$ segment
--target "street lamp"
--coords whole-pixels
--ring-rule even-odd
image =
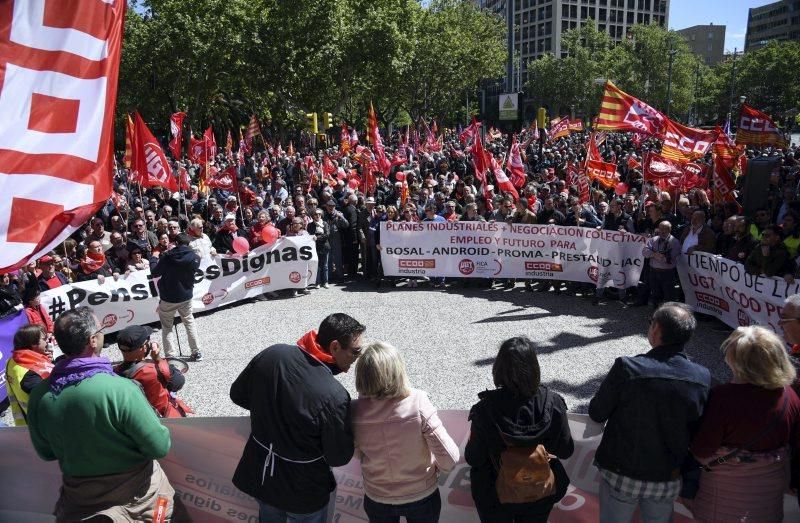
[[[727,116],[727,128],[730,130],[732,124],[731,120],[732,116],[733,102],[734,89],[735,85],[736,67],[736,61],[738,49],[736,47],[733,52],[730,86],[729,106],[729,110]]]
[[[670,112],[671,96],[671,80],[673,64],[674,58],[677,53],[677,49],[670,49],[668,54],[669,54],[668,80],[667,87],[666,115],[669,116]]]

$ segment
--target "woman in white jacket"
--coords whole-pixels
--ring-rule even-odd
[[[441,500],[438,488],[438,471],[450,471],[458,461],[460,456],[458,447],[447,432],[425,392],[410,388],[403,359],[395,347],[377,341],[366,348],[356,363],[355,380],[359,398],[352,403],[353,427],[356,451],[355,456],[360,459],[365,491],[364,508],[370,522],[390,523],[399,522],[402,515],[408,523],[432,523],[438,521],[441,508]]]

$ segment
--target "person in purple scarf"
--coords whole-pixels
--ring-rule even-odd
[[[133,381],[116,375],[108,359],[100,355],[103,345],[102,330],[90,309],[83,307],[66,312],[55,321],[54,334],[65,357],[56,363],[50,375],[31,391],[28,410],[29,433],[36,452],[43,459],[49,461],[57,460],[63,474],[63,485],[54,512],[57,521],[76,521],[103,515],[115,521],[153,520],[156,513],[166,514],[168,520],[173,513],[173,488],[156,460],[165,456],[171,447],[170,435]]]

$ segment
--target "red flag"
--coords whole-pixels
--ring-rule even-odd
[[[660,135],[664,129],[666,117],[659,111],[638,99],[623,92],[611,82],[607,81],[596,126],[596,130],[604,130],[637,132],[649,135]]]
[[[663,140],[661,155],[672,160],[689,161],[702,157],[706,154],[717,139],[717,131],[706,131],[685,126],[671,120],[665,117],[665,125],[663,135],[658,137]]]
[[[375,154],[375,161],[377,170],[385,176],[388,176],[391,168],[391,163],[386,157],[385,150],[378,127],[377,117],[371,102],[369,114],[369,138],[373,146]],[[367,171],[367,189],[373,188],[376,182],[371,172],[373,168],[371,166]]]
[[[206,178],[206,183],[209,187],[213,187],[228,191],[237,191],[237,180],[235,166],[230,166],[223,170],[220,170],[210,165]]]
[[[178,191],[178,187],[166,157],[156,138],[152,134],[139,114],[134,112],[135,137],[133,146],[132,169],[138,172],[141,180],[141,187],[147,187],[162,186],[167,188],[172,192]]]
[[[660,154],[654,152],[650,152],[645,155],[643,169],[644,181],[656,181],[666,179],[679,178],[683,173],[683,167],[681,162],[667,158]]]
[[[741,110],[741,115],[739,127],[736,136],[736,142],[740,144],[753,145],[775,145],[783,148],[788,147],[788,142],[778,128],[770,116],[743,103]]]
[[[205,163],[205,154],[204,139],[195,139],[192,131],[190,127],[189,132],[189,148],[188,155],[191,162],[196,164],[200,164]]]
[[[525,168],[521,158],[520,149],[516,134],[514,134],[513,139],[506,166],[510,173],[513,185],[517,188],[522,188],[526,182]]]
[[[579,200],[581,204],[589,203],[590,199],[590,186],[588,178],[586,174],[580,174],[578,178],[579,194]]]
[[[174,158],[180,160],[182,156],[182,128],[183,122],[187,114],[183,112],[172,113],[170,120],[170,129],[172,138],[169,143],[169,148]]]
[[[589,141],[589,148],[587,154],[586,169],[586,173],[590,180],[596,180],[602,185],[607,188],[613,188],[620,181],[616,169],[616,164],[603,161],[596,142],[594,133],[591,133]]]
[[[333,175],[336,171],[336,167],[330,157],[326,154],[323,156],[322,169],[323,174],[328,175]]]
[[[216,156],[217,152],[217,146],[215,137],[211,125],[205,132],[203,137],[204,147],[204,154],[203,161],[213,161]]]
[[[569,123],[568,127],[570,132],[582,132],[584,129],[583,123],[581,119],[575,119],[577,120],[573,120],[569,121]]]
[[[108,202],[112,190],[114,161],[113,154],[114,119],[121,45],[126,2],[91,2],[71,3],[16,0],[0,2],[0,122],[0,263],[4,272],[41,257],[85,224],[93,214]]]
[[[479,132],[480,125],[474,117],[473,118],[472,123],[459,135],[459,139],[461,143],[465,146],[469,144],[475,137]]]
[[[498,184],[498,188],[503,191],[511,194],[515,202],[519,200],[519,194],[500,165],[490,152],[490,163],[492,171]]]
[[[629,155],[627,159],[627,164],[629,169],[633,170],[640,169],[642,168],[642,164],[632,155]]]
[[[188,190],[191,186],[191,181],[187,169],[183,166],[179,164],[178,171],[178,186],[180,191],[184,189]]]

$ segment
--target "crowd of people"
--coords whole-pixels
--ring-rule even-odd
[[[392,286],[401,281],[383,274],[379,225],[385,221],[500,221],[510,223],[546,223],[627,231],[646,235],[642,279],[616,296],[632,305],[654,304],[646,355],[617,359],[589,405],[589,415],[606,428],[595,461],[601,473],[601,521],[629,521],[638,505],[645,521],[670,521],[673,501],[681,495],[703,521],[777,520],[788,479],[780,469],[799,445],[800,401],[792,389],[796,373],[781,339],[759,326],[736,329],[722,346],[734,380],[712,388],[708,370],[689,361],[684,350],[696,326],[694,314],[678,302],[677,259],[697,251],[713,253],[743,264],[748,272],[793,280],[800,277],[799,149],[751,148],[745,155],[776,157],[779,166],[770,180],[764,205],[748,217],[737,201],[721,202],[707,181],[684,192],[644,181],[641,155],[661,144],[620,133],[607,133],[599,149],[605,160],[616,163],[622,184],[610,189],[594,184],[586,203],[569,171],[587,158],[586,134],[578,133],[547,143],[527,142],[524,148],[525,180],[516,199],[491,176],[481,185],[469,147],[446,131],[439,151],[415,150],[396,133],[388,150],[398,158],[388,173],[371,172],[356,157],[303,145],[293,155],[268,145],[237,160],[221,153],[208,162],[220,169],[237,162],[237,190],[201,190],[205,166],[176,159],[175,172],[185,170],[193,185],[174,194],[162,187],[139,187],[124,168],[116,169],[113,198],[86,226],[49,253],[20,270],[1,275],[0,314],[24,309],[29,325],[18,331],[6,369],[15,423],[29,425],[34,445],[41,458],[59,461],[65,480],[56,513],[62,522],[102,514],[109,517],[160,510],[181,512],[157,460],[170,449],[169,434],[157,418],[184,416],[192,410],[174,395],[183,385],[179,370],[163,360],[146,327],[128,328],[116,337],[125,361],[115,368],[102,356],[103,330],[89,310],[78,308],[52,320],[41,303],[40,293],[73,282],[124,278],[128,273],[149,269],[159,280],[163,355],[173,356],[170,337],[176,312],[187,327],[193,362],[202,359],[191,308],[192,274],[204,258],[236,253],[237,238],[244,238],[251,249],[269,242],[264,230],[274,228],[283,236],[313,235],[319,259],[318,279],[297,295],[357,277]],[[231,400],[251,412],[252,430],[233,480],[238,488],[259,500],[262,521],[324,521],[336,483],[330,469],[359,458],[364,476],[364,507],[371,521],[437,521],[441,507],[436,477],[459,462],[459,451],[424,392],[410,387],[400,350],[383,341],[361,347],[365,326],[345,314],[333,314],[294,344],[272,346],[255,357],[231,386]],[[496,390],[482,392],[470,413],[472,432],[464,456],[471,469],[473,498],[482,521],[545,521],[570,482],[561,461],[574,452],[563,397],[543,385],[534,341],[513,337],[501,345],[492,370]],[[570,282],[525,280],[524,289],[582,294],[598,304],[606,299],[602,289]],[[788,344],[800,344],[800,298],[789,298],[780,319]],[[354,402],[334,376],[355,364],[357,398]],[[435,288],[468,284],[464,279],[408,278],[407,285],[429,284]],[[494,137],[486,146],[499,159],[510,153],[509,137]],[[514,288],[518,280],[487,280],[478,283]],[[88,439],[80,433],[90,417],[96,429]],[[123,425],[113,419],[111,405],[125,412]],[[55,345],[65,356],[52,362]],[[763,490],[747,490],[756,480]]]
[[[733,379],[713,387],[708,369],[689,360],[686,349],[698,324],[690,307],[678,302],[665,302],[654,311],[647,333],[650,350],[638,356],[617,358],[589,404],[589,417],[605,427],[593,462],[600,471],[600,522],[630,522],[638,507],[644,522],[672,522],[675,501],[680,497],[698,521],[783,521],[784,493],[800,479],[800,402],[796,372],[784,344],[800,342],[800,294],[788,298],[781,318],[785,339],[760,326],[738,327],[720,347]],[[230,400],[249,411],[251,429],[232,479],[235,486],[258,501],[260,521],[324,523],[335,505],[336,482],[331,469],[359,459],[364,489],[363,508],[371,522],[437,522],[443,510],[438,476],[453,469],[462,455],[425,392],[411,386],[401,351],[385,341],[363,342],[366,326],[345,313],[333,313],[294,343],[275,344],[259,352],[245,367],[230,387]],[[44,328],[35,324],[22,327],[15,338],[16,354],[37,365],[29,371],[19,364],[11,370],[10,388],[26,391],[15,412],[28,424],[34,448],[43,460],[58,461],[64,480],[54,514],[60,522],[103,516],[115,520],[152,521],[161,513],[172,521],[185,521],[185,509],[158,463],[171,447],[169,431],[158,421],[170,409],[187,407],[169,400],[167,392],[145,389],[136,372],[160,374],[166,389],[180,388],[173,370],[160,364],[156,346],[155,369],[147,369],[136,352],[153,352],[149,327],[129,327],[118,337],[126,361],[115,369],[102,355],[103,331],[90,309],[81,306],[57,318],[53,332],[66,357],[49,364]],[[536,343],[527,337],[513,337],[502,342],[492,365],[493,389],[480,392],[468,415],[472,428],[464,451],[475,507],[482,522],[546,522],[555,505],[565,496],[571,479],[561,461],[573,455],[574,445],[563,396],[541,383],[548,369],[539,367]],[[354,367],[358,398],[353,400],[335,376]]]

